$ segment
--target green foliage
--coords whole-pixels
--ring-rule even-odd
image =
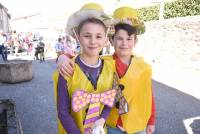
[[[196,15],[200,15],[200,0],[175,0],[177,1],[165,3],[164,10],[164,18],[167,19],[176,17],[191,16]],[[159,18],[159,5],[155,5],[157,6],[153,6],[145,8],[138,9],[139,18],[144,21],[158,20]]]
[[[158,20],[159,18],[159,5],[155,5],[157,6],[150,6],[152,7],[138,9],[138,14],[140,19],[144,21]]]
[[[176,0],[178,1],[167,3],[165,3],[164,16],[164,18],[169,19],[167,18],[180,17],[187,16],[200,15],[200,0]]]

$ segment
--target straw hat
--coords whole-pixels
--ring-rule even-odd
[[[113,14],[113,21],[114,25],[118,23],[124,23],[129,24],[136,28],[138,33],[139,34],[143,34],[145,31],[145,27],[144,23],[140,20],[139,21],[137,10],[130,7],[121,7],[117,9],[116,9]]]
[[[99,19],[104,22],[104,23],[108,28],[111,24],[111,18],[107,15],[104,13],[102,6],[96,3],[87,3],[89,4],[85,4],[81,9],[70,16],[67,23],[66,32],[72,35],[73,35],[73,29],[76,30],[76,29],[80,23],[88,18],[95,18]]]

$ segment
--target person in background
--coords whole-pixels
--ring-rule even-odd
[[[69,55],[74,56],[75,54],[75,47],[76,43],[75,45],[74,43],[71,36],[70,35],[66,35],[64,42],[63,40],[64,44],[64,53]]]
[[[64,45],[62,41],[62,38],[58,38],[58,40],[56,44],[55,43],[55,48],[57,55],[58,58],[61,54],[64,54]]]
[[[45,43],[41,40],[43,39],[39,39],[38,47],[39,51],[40,58],[40,62],[45,61],[45,53],[44,55],[45,49]]]
[[[2,56],[3,60],[3,61],[7,61],[7,41],[6,43],[7,40],[6,35],[2,32],[4,31],[0,31],[0,52]]]

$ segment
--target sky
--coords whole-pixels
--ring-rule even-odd
[[[166,1],[173,1],[171,0],[0,0],[0,3],[7,8],[9,13],[11,16],[11,22],[10,20],[11,29],[14,29],[18,31],[32,31],[40,29],[45,29],[45,28],[62,30],[66,28],[66,25],[68,17],[73,13],[78,10],[85,4],[91,2],[95,2],[101,4],[104,9],[105,13],[112,15],[113,11],[117,8],[121,6],[130,6],[134,8],[138,8],[142,7],[147,6],[153,2]]]
[[[166,1],[172,1],[170,0],[120,0],[120,2],[115,2],[118,0],[0,0],[0,4],[1,2],[8,10],[12,17],[13,18],[15,18],[23,16],[30,15],[38,13],[43,13],[49,15],[69,14],[69,15],[75,11],[79,10],[82,5],[89,2],[96,2],[102,5],[105,11],[106,12],[111,14],[116,7],[127,5],[130,6],[137,8],[138,7],[144,6],[153,2]]]

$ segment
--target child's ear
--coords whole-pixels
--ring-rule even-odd
[[[105,42],[105,46],[108,46],[110,43],[109,38],[106,38]]]
[[[112,47],[113,45],[113,38],[111,37],[109,37],[108,40],[111,45]]]
[[[114,46],[114,44],[113,39],[109,40],[111,41],[111,46],[115,47]]]

